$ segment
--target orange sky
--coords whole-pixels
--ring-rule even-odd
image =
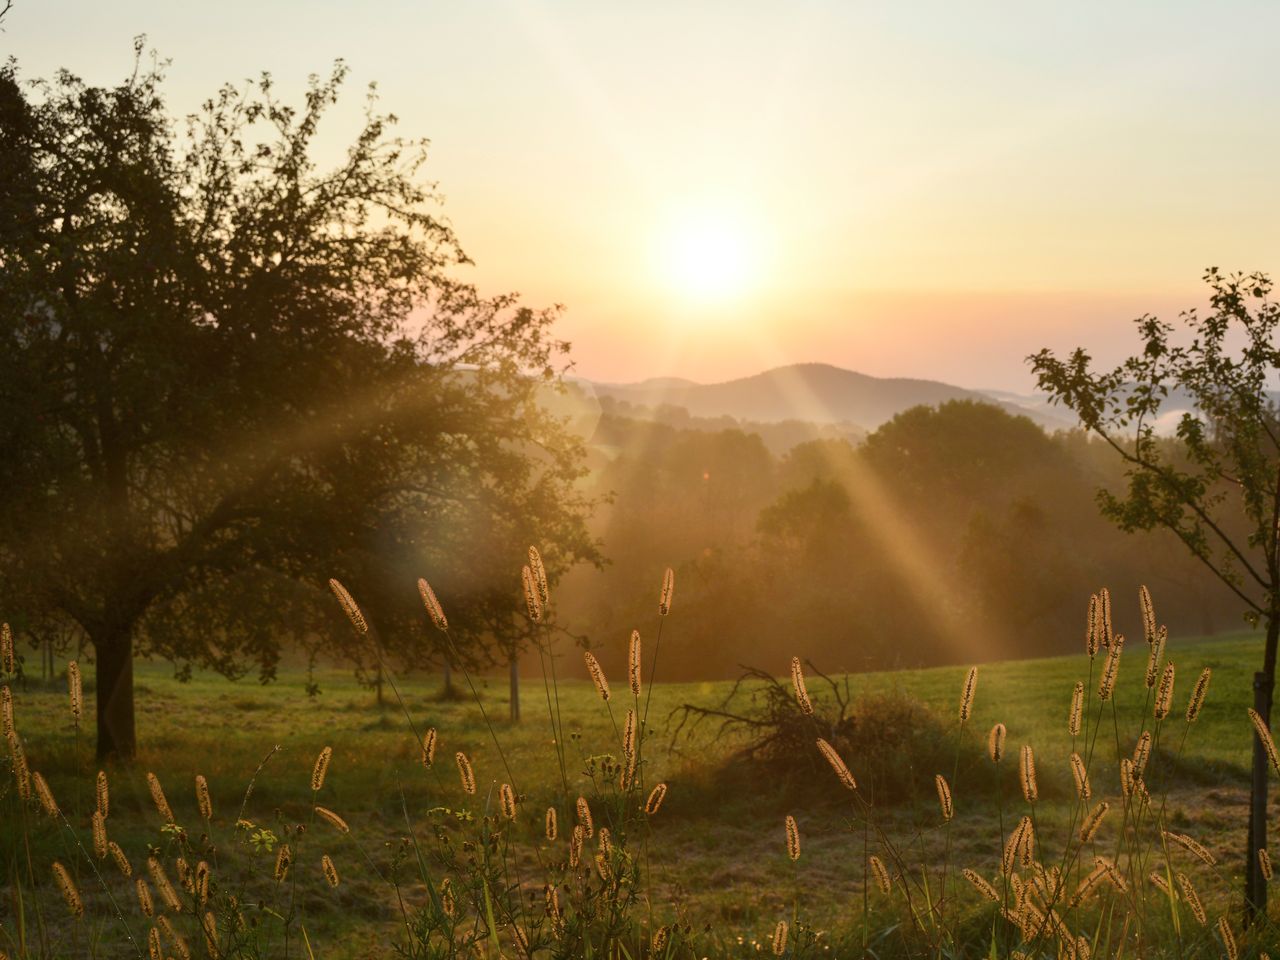
[[[434,140],[430,172],[447,198],[446,212],[477,265],[468,274],[487,290],[517,289],[535,304],[564,303],[563,335],[574,342],[579,374],[614,381],[673,374],[712,381],[791,361],[823,360],[874,374],[934,377],[967,386],[1027,389],[1024,355],[1042,345],[1090,344],[1102,358],[1120,355],[1134,315],[1195,304],[1204,267],[1271,270],[1280,266],[1280,147],[1273,49],[1280,7],[1262,3],[1007,4],[796,2],[605,3],[582,0],[384,0],[356,5],[317,0],[231,0],[214,6],[143,0],[17,0],[0,41],[29,77],[66,65],[95,83],[117,80],[128,70],[131,37],[142,32],[171,63],[171,109],[186,113],[221,82],[271,70],[288,93],[340,55],[354,68],[351,96],[324,141],[335,152],[355,122],[360,86],[374,79],[405,133]]]

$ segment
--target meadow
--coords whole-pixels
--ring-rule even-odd
[[[1164,656],[1178,667],[1174,703],[1146,775],[1152,813],[1167,831],[1198,840],[1212,867],[1186,849],[1134,844],[1143,820],[1126,798],[1118,760],[1133,752],[1139,729],[1152,729],[1146,644],[1130,640],[1110,703],[1099,705],[1093,695],[1106,654],[1073,656],[981,664],[964,726],[957,719],[968,672],[963,666],[846,677],[856,721],[877,738],[874,712],[886,703],[909,703],[928,723],[918,739],[871,757],[844,754],[861,791],[857,805],[821,756],[746,759],[747,730],[722,728],[713,717],[679,727],[683,704],[718,710],[731,690],[730,683],[667,684],[646,682],[640,699],[616,676],[607,704],[591,681],[524,678],[522,722],[509,723],[506,678],[472,677],[447,699],[436,675],[399,676],[398,695],[382,706],[343,669],[285,671],[268,687],[197,672],[183,683],[165,663],[138,664],[139,755],[132,767],[110,767],[109,833],[140,875],[147,852],[185,874],[199,854],[208,857],[225,895],[235,877],[277,876],[262,889],[240,880],[233,910],[257,911],[253,926],[280,928],[235,955],[325,957],[523,955],[525,940],[507,935],[502,916],[477,904],[479,933],[404,946],[413,908],[440,911],[440,888],[425,877],[448,873],[447,857],[421,852],[451,834],[474,866],[477,849],[492,843],[511,902],[542,914],[543,873],[568,876],[562,860],[575,796],[591,796],[599,825],[608,822],[637,849],[629,894],[634,926],[567,954],[532,946],[534,956],[1015,956],[1259,956],[1276,932],[1265,922],[1243,937],[1238,918],[1248,791],[1250,681],[1262,640],[1245,634],[1169,640]],[[107,859],[91,857],[96,765],[84,730],[73,723],[65,680],[15,684],[12,706],[30,769],[42,772],[61,812],[55,820],[17,797],[12,775],[0,787],[0,852],[6,873],[0,917],[0,949],[12,956],[146,956],[146,927],[132,886]],[[1030,809],[1044,865],[1063,856],[1065,894],[1095,872],[1092,854],[1105,855],[1124,874],[1094,893],[1072,943],[1007,920],[960,871],[973,869],[1023,910],[1023,884],[1000,868],[1016,823]],[[668,788],[641,831],[615,803],[629,707],[645,716],[641,801],[658,782]],[[1067,855],[1084,814],[1068,764],[1073,745],[1088,757],[1093,802],[1105,797],[1113,808],[1084,852]],[[1193,879],[1203,910],[1173,909],[1145,874],[1163,860]],[[86,911],[71,922],[48,864],[66,863]],[[1067,732],[1075,682],[1092,686],[1081,739]],[[1018,755],[1023,744],[1034,746],[1037,802],[1026,804]],[[1206,666],[1213,676],[1195,724],[1183,718],[1193,683]],[[187,923],[185,941],[200,944],[200,909],[190,905],[170,912]],[[1006,729],[1002,763],[991,762],[989,732],[999,722]],[[581,650],[558,649],[559,673],[580,672]],[[158,813],[147,772],[161,783],[175,822]],[[466,793],[453,756],[468,756],[477,790]],[[316,804],[341,815],[349,835],[315,817]],[[551,721],[558,710],[566,763],[562,779]],[[549,841],[543,810],[559,807],[560,835]],[[194,785],[206,778],[212,817],[205,821]],[[424,767],[421,736],[436,730],[433,764]],[[828,703],[812,674],[808,686],[819,718]],[[680,644],[679,616],[667,620],[663,644]],[[316,758],[331,747],[320,789],[313,792]],[[953,817],[940,808],[939,774],[946,779]],[[281,877],[279,847],[288,840],[293,849]],[[518,807],[507,810],[503,784],[511,782]],[[868,857],[885,866],[886,893]],[[1123,920],[1135,896],[1148,907]],[[785,678],[787,663],[767,665]]]

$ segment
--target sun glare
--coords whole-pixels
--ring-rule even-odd
[[[715,303],[736,299],[744,295],[752,284],[758,265],[758,255],[745,225],[728,217],[705,215],[680,220],[669,229],[664,240],[664,269],[670,284],[680,296],[694,302]]]

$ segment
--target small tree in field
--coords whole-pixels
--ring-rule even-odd
[[[552,576],[596,551],[585,531],[581,445],[538,401],[538,391],[557,387],[565,345],[550,335],[555,311],[530,310],[509,296],[485,299],[450,273],[466,260],[421,174],[426,142],[394,137],[371,95],[362,124],[332,170],[318,167],[313,154],[321,119],[338,98],[346,68],[312,80],[300,106],[280,102],[270,77],[221,90],[181,127],[165,111],[161,69],[140,63],[117,87],[94,87],[63,71],[47,82],[21,83],[13,62],[0,70],[0,601],[15,625],[73,624],[96,658],[98,753],[128,757],[136,751],[132,663],[137,652],[236,674],[255,664],[269,675],[286,634],[324,635],[328,577],[341,577],[366,600],[382,649],[408,662],[441,661],[438,634],[421,630],[421,609],[379,595],[413,597],[415,577],[427,575],[448,590],[446,570],[469,588],[463,598],[450,591],[455,650],[480,663],[494,657],[490,611],[515,593],[508,570],[531,542],[547,544]]]
[[[1046,349],[1029,358],[1040,384],[1053,400],[1073,410],[1085,428],[1103,438],[1127,464],[1128,490],[1121,495],[1100,491],[1102,512],[1127,531],[1167,528],[1241,601],[1251,623],[1265,625],[1262,670],[1254,675],[1255,707],[1270,727],[1280,625],[1280,419],[1273,390],[1280,375],[1280,347],[1275,342],[1280,306],[1270,301],[1271,279],[1262,273],[1224,275],[1212,267],[1204,277],[1212,292],[1207,316],[1190,309],[1179,316],[1185,335],[1179,339],[1176,326],[1147,315],[1136,321],[1144,349],[1111,371],[1093,372],[1089,353],[1078,348],[1063,360]],[[1266,888],[1257,851],[1266,847],[1267,755],[1255,734],[1246,869],[1246,921],[1266,909]],[[1154,426],[1168,398],[1181,395],[1194,406],[1179,419],[1173,439],[1159,437]]]

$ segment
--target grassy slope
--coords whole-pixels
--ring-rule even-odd
[[[400,688],[418,729],[436,726],[442,738],[435,771],[423,772],[403,715],[394,701],[383,709],[341,672],[321,676],[322,696],[309,700],[299,674],[264,687],[202,675],[181,685],[161,665],[141,665],[138,674],[141,753],[137,770],[112,772],[112,833],[137,859],[158,826],[141,773],[158,772],[181,821],[195,821],[192,777],[202,772],[210,781],[224,846],[250,774],[273,745],[281,746],[257,783],[247,816],[270,823],[277,809],[292,822],[307,819],[311,762],[322,746],[332,744],[335,756],[321,802],[346,815],[367,848],[404,832],[401,796],[415,822],[428,807],[462,801],[451,754],[460,748],[472,756],[482,787],[508,779],[474,701],[441,702],[432,678],[405,679]],[[691,919],[760,936],[795,903],[820,926],[838,926],[860,892],[861,835],[850,835],[829,783],[734,780],[729,788],[716,776],[735,745],[708,725],[669,748],[666,717],[683,701],[711,705],[724,698],[728,684],[659,684],[654,688],[649,782],[666,778],[672,789],[657,826],[653,847],[662,913],[682,902]],[[1203,665],[1215,670],[1203,717],[1191,732],[1172,799],[1174,817],[1223,856],[1223,869],[1209,898],[1225,898],[1237,873],[1250,734],[1245,712],[1261,644],[1256,636],[1237,635],[1220,640],[1172,642],[1169,657],[1179,668],[1174,714],[1178,731],[1188,691]],[[1082,656],[984,665],[955,791],[957,815],[951,840],[958,859],[994,874],[1001,838],[994,805],[965,793],[965,781],[989,775],[983,753],[986,732],[997,719],[1008,726],[1010,758],[1024,741],[1035,746],[1047,792],[1068,780],[1066,716],[1073,682],[1088,677],[1088,660]],[[86,743],[77,754],[62,693],[29,690],[16,695],[18,725],[27,741],[33,767],[44,771],[73,821],[88,817],[92,764]],[[482,681],[483,700],[496,724],[531,823],[556,796],[558,781],[541,680],[525,681],[523,724],[508,726],[505,681]],[[316,883],[313,899],[321,937],[349,927],[342,953],[354,956],[381,937],[376,925],[353,917],[375,915],[384,896],[363,873],[355,852],[333,837],[330,850],[346,867],[343,888],[331,895]],[[565,727],[576,734],[570,745],[575,791],[584,790],[583,756],[617,750],[612,721],[589,683],[571,682],[560,685]],[[898,689],[921,699],[952,723],[964,669],[944,668],[853,677],[855,691]],[[919,802],[886,813],[901,830],[922,832],[917,843],[922,861],[934,856],[946,837],[937,823],[933,778],[934,770],[918,770]],[[1131,642],[1120,672],[1120,728],[1135,731],[1147,695],[1142,678],[1146,646]],[[796,812],[804,835],[804,857],[794,866],[784,855],[782,816]],[[1115,795],[1114,766],[1094,769],[1095,794]],[[631,698],[624,685],[616,682],[613,717],[619,725]],[[1065,803],[1049,799],[1039,813],[1047,825],[1065,817]],[[1010,807],[1020,807],[1010,768],[1005,771]],[[1103,737],[1114,737],[1108,712]],[[675,620],[667,642],[679,642]]]

